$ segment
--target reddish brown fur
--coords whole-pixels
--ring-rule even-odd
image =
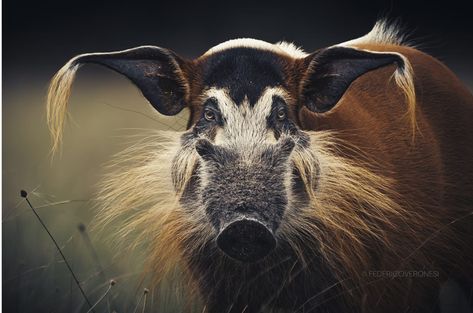
[[[403,268],[407,270],[434,269],[443,271],[440,279],[431,281],[411,280],[408,288],[406,280],[383,281],[374,285],[371,291],[379,297],[365,295],[365,308],[382,303],[385,297],[385,309],[396,312],[397,303],[400,310],[405,303],[422,302],[426,298],[435,299],[438,285],[449,275],[472,278],[473,253],[471,243],[472,234],[473,186],[473,123],[473,96],[451,71],[436,59],[412,48],[396,46],[363,45],[359,48],[375,51],[396,51],[407,57],[413,66],[417,99],[416,103],[417,129],[414,142],[410,141],[412,131],[405,116],[406,109],[402,92],[391,78],[395,67],[385,67],[366,74],[355,81],[334,109],[324,114],[316,114],[303,107],[298,114],[302,129],[317,130],[336,130],[339,138],[357,149],[343,148],[340,153],[359,162],[367,162],[372,169],[395,180],[394,190],[401,195],[405,204],[422,216],[421,225],[411,225],[415,233],[406,230],[404,234],[424,244],[417,253],[425,253],[425,264],[409,261],[397,263],[405,258],[418,258],[412,251],[403,251],[403,246],[398,246],[397,251],[379,264],[379,269],[400,269],[398,265],[416,265],[422,268]],[[415,293],[415,284],[420,284],[431,292]],[[378,291],[394,290],[389,296]],[[372,303],[375,299],[381,303]]]

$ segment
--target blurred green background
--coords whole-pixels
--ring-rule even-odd
[[[63,150],[52,162],[49,154],[50,144],[45,118],[44,100],[49,79],[70,58],[79,53],[118,50],[145,44],[152,44],[170,48],[185,57],[196,57],[210,47],[224,40],[241,37],[252,37],[273,42],[281,40],[293,41],[310,51],[357,37],[367,32],[381,13],[400,18],[412,29],[422,49],[439,58],[452,68],[469,87],[473,86],[473,61],[471,57],[473,29],[467,2],[391,1],[293,1],[289,3],[244,1],[232,2],[217,1],[197,2],[84,1],[76,2],[53,0],[5,0],[3,4],[4,19],[3,38],[3,192],[2,215],[3,237],[3,308],[5,312],[87,312],[87,307],[53,244],[19,193],[22,188],[29,192],[29,198],[59,243],[92,302],[96,301],[106,292],[110,278],[118,281],[96,312],[142,312],[144,302],[143,289],[149,287],[146,280],[142,281],[142,253],[138,251],[121,251],[113,246],[107,238],[114,238],[110,232],[96,233],[89,230],[95,212],[93,199],[96,185],[103,173],[103,164],[134,141],[143,129],[184,130],[187,112],[174,117],[164,117],[155,112],[141,96],[138,90],[122,77],[108,70],[92,65],[83,67],[79,72],[69,106],[71,115],[65,131]],[[179,289],[165,288],[158,293],[153,289],[146,297],[145,312],[183,312],[175,303],[179,301]],[[85,231],[78,230],[83,223]]]
[[[110,293],[111,307],[119,312],[132,312],[137,305],[141,311],[144,299],[138,304],[147,282],[141,283],[142,273],[142,254],[138,251],[116,251],[110,239],[114,234],[90,233],[89,226],[94,214],[94,188],[103,173],[102,165],[111,159],[113,155],[135,140],[129,135],[138,135],[144,129],[184,130],[186,113],[171,118],[159,116],[145,101],[130,83],[114,73],[90,67],[91,69],[84,68],[77,80],[70,104],[71,117],[66,128],[63,152],[52,160],[49,152],[50,148],[43,101],[46,86],[30,86],[27,93],[21,90],[9,89],[4,91],[4,103],[15,104],[4,106],[3,205],[3,265],[4,301],[8,306],[7,312],[74,312],[81,306],[82,298],[59,254],[31,210],[19,195],[21,188],[29,191],[29,198],[62,248],[92,302],[96,301],[107,289],[109,279],[117,280]],[[170,309],[168,295],[158,299],[157,295],[150,291],[146,305],[158,304],[161,309]],[[108,301],[103,301],[98,311],[106,312]],[[86,226],[85,232],[78,229],[81,223]],[[85,306],[79,312],[88,311]]]

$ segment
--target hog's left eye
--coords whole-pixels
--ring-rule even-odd
[[[204,118],[208,121],[214,121],[216,118],[216,113],[209,109],[206,109],[204,112]]]
[[[281,121],[286,119],[286,113],[284,109],[282,108],[278,110],[277,113],[277,119]]]

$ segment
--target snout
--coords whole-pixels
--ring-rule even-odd
[[[220,232],[217,238],[217,245],[225,254],[232,258],[242,262],[255,262],[262,259],[270,253],[276,247],[276,240],[272,231],[262,223],[255,220],[247,219],[240,219],[229,224]]]

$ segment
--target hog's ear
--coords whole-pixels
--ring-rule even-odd
[[[365,73],[390,64],[397,64],[400,73],[404,72],[404,61],[402,56],[396,53],[372,52],[345,47],[338,46],[330,48],[322,49],[311,54],[303,60],[306,68],[306,72],[303,77],[300,88],[302,103],[311,111],[320,113],[329,111],[334,107],[354,80]]]
[[[189,87],[187,78],[183,69],[186,62],[170,50],[152,46],[144,46],[126,50],[106,53],[93,53],[80,55],[72,59],[54,76],[49,87],[47,109],[48,122],[53,138],[53,151],[60,143],[68,99],[76,71],[82,64],[91,63],[102,65],[119,73],[126,77],[139,88],[144,96],[157,111],[165,115],[174,115],[180,112],[186,105]]]

